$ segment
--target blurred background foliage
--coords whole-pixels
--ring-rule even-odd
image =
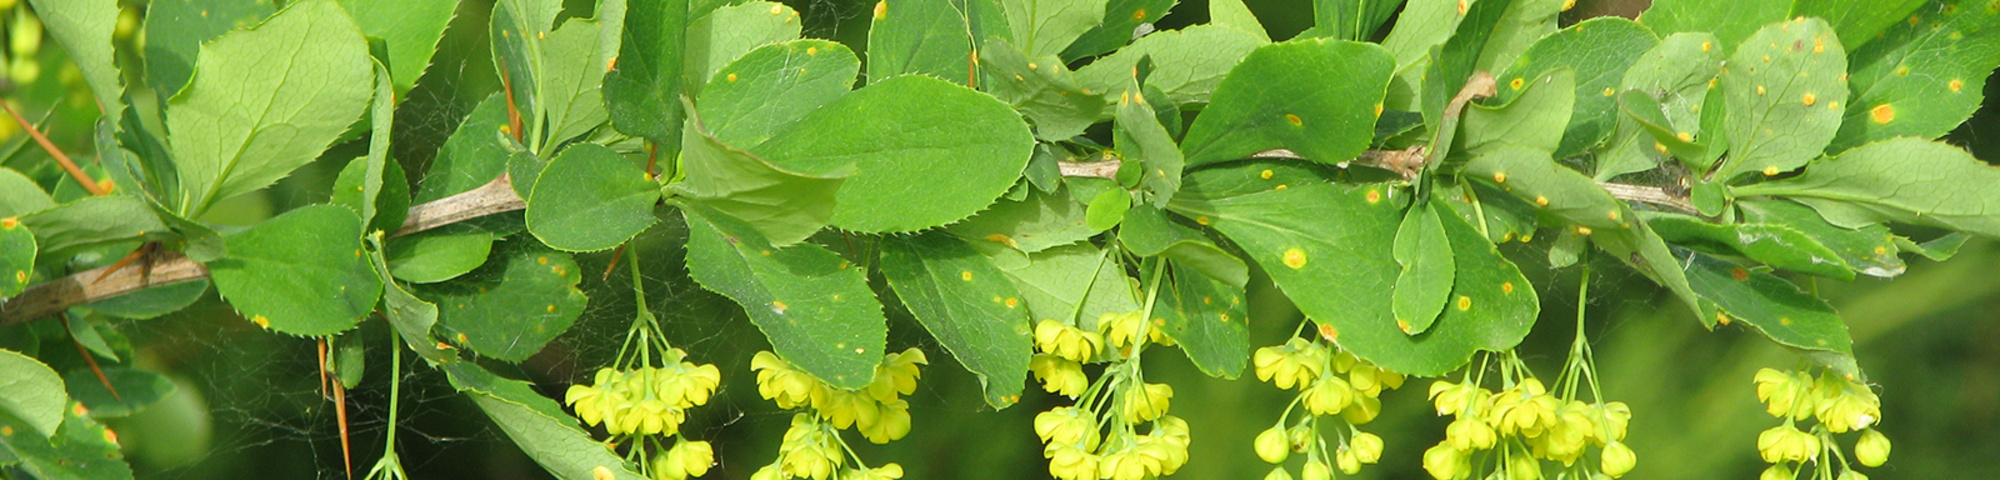
[[[128,365],[167,374],[181,387],[171,398],[129,418],[109,420],[141,479],[339,478],[341,446],[332,403],[318,392],[313,343],[262,331],[237,316],[211,294],[194,307],[154,320],[110,322],[137,350]],[[1859,360],[1882,391],[1885,430],[1897,447],[1877,478],[1967,478],[1992,469],[2000,450],[2000,243],[1976,239],[1947,264],[1914,259],[1907,274],[1895,280],[1819,281],[1809,284],[1838,308],[1852,328]],[[1607,397],[1629,403],[1634,413],[1628,443],[1641,455],[1634,479],[1753,478],[1764,465],[1755,454],[1756,433],[1776,423],[1755,400],[1751,377],[1760,366],[1790,367],[1800,359],[1739,327],[1706,332],[1652,284],[1605,258],[1596,259],[1587,314]],[[676,214],[638,240],[649,290],[675,344],[722,368],[725,380],[714,407],[697,409],[685,429],[716,444],[721,465],[706,478],[739,479],[772,460],[790,415],[756,396],[748,359],[767,344],[732,304],[691,284],[675,251],[686,236]],[[1065,402],[1030,388],[1020,404],[996,413],[982,403],[978,382],[950,359],[907,314],[891,309],[891,349],[921,346],[933,360],[911,401],[915,427],[908,438],[885,446],[855,442],[864,459],[902,464],[912,479],[1002,479],[1047,478],[1031,423],[1034,414]],[[404,367],[403,458],[415,478],[548,478],[437,373],[413,363]],[[1146,372],[1175,386],[1174,412],[1191,423],[1195,448],[1179,479],[1261,478],[1270,468],[1251,453],[1251,438],[1272,424],[1290,396],[1262,383],[1204,377],[1176,352],[1150,354]],[[397,113],[394,156],[411,172],[423,172],[440,144],[475,103],[498,89],[484,35],[492,0],[464,0],[434,61]],[[41,35],[17,0],[0,0],[0,25],[9,37],[4,97],[69,153],[87,158],[94,108],[77,71],[53,44],[23,38]],[[618,288],[631,280],[622,268],[601,281],[590,274],[591,308],[573,331],[521,366],[488,362],[487,367],[536,382],[551,397],[611,359],[634,306]],[[1363,471],[1361,478],[1428,478],[1419,466],[1420,451],[1442,438],[1445,424],[1423,398],[1430,380],[1414,378],[1404,389],[1383,394],[1383,416],[1366,427],[1388,441],[1383,463]],[[264,192],[231,200],[204,221],[244,226],[296,206],[327,201],[331,179],[345,160],[362,154],[366,142],[350,142]],[[389,335],[380,322],[368,322],[360,334],[370,349],[367,379],[349,395],[355,463],[371,464],[387,427]],[[1552,378],[1572,337],[1577,269],[1527,272],[1544,290],[1544,319],[1520,350],[1540,374]],[[784,0],[805,17],[807,36],[834,39],[862,52],[872,0]],[[1252,344],[1280,344],[1302,319],[1267,281],[1252,280]],[[37,177],[57,175],[49,158],[12,122],[0,122],[0,163]],[[1275,38],[1286,38],[1310,26],[1311,0],[1246,0]],[[2000,115],[1990,104],[1947,139],[1987,160],[2000,159]],[[127,2],[118,42],[128,81],[139,82],[142,15],[146,2]],[[1635,15],[1647,0],[1584,0],[1564,17],[1565,24],[1600,14]],[[1205,0],[1185,0],[1156,26],[1164,30],[1207,21]],[[35,346],[58,371],[86,368],[72,346],[53,343]],[[0,347],[21,349],[22,328],[63,328],[42,323],[0,329]],[[1507,245],[1519,264],[1534,266],[1546,245]],[[605,272],[608,253],[577,257],[587,271]],[[592,0],[568,0],[569,15],[588,16]],[[131,88],[139,105],[154,104],[150,88]],[[1988,99],[2000,94],[2000,81],[1987,82]]]

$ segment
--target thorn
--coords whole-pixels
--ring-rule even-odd
[[[646,143],[646,147],[648,154],[648,162],[645,170],[649,178],[656,178],[656,169],[658,152],[656,143],[650,140]]]
[[[523,142],[522,119],[514,99],[514,91],[511,85],[511,78],[507,73],[507,67],[504,59],[496,55],[496,60],[499,64],[509,119],[510,132],[517,142]]]
[[[79,353],[83,358],[92,372],[112,396],[116,400],[122,401],[122,398],[113,386],[96,361],[93,354],[87,351],[83,345],[71,334],[72,341]],[[61,319],[67,332],[69,328],[69,319],[67,314],[62,314]]]
[[[319,387],[323,398],[327,397],[329,390],[329,379],[327,373],[326,367],[328,355],[328,346],[325,338],[321,338],[316,341],[318,363],[316,365],[316,370],[318,371],[320,383]]]
[[[53,144],[32,124],[25,119],[10,105],[4,101],[0,101],[0,105],[52,158],[80,184],[94,196],[100,196],[108,194],[109,190],[98,184],[77,166],[72,160]]]
[[[607,281],[615,269],[628,244],[621,244],[615,251],[602,276],[601,281]]]
[[[347,408],[345,400],[345,387],[337,382],[332,382],[332,387],[336,404],[336,415],[339,423],[338,430],[340,435],[343,458],[347,478],[352,479],[353,475],[350,435],[348,421]]]
[[[122,269],[137,260],[146,259],[142,266],[141,281],[143,285],[145,277],[149,276],[151,268],[151,254],[158,246],[159,242],[147,242],[142,245],[107,268],[97,277],[93,280],[92,284],[99,283],[112,274]]]

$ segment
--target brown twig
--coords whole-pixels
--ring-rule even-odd
[[[99,196],[109,194],[110,190],[100,185],[79,168],[72,160],[51,142],[32,124],[23,117],[5,101],[0,101],[0,106],[65,170],[92,195]]]
[[[1058,164],[1061,175],[1071,177],[1090,177],[1110,179],[1115,179],[1116,175],[1122,164],[1120,160],[1113,159],[1093,162],[1077,162],[1059,161]]]
[[[121,270],[105,275],[107,267],[78,273],[62,278],[30,286],[20,294],[0,304],[0,327],[21,323],[53,315],[72,306],[90,303],[130,293],[147,288],[190,282],[206,278],[208,273],[205,267],[186,258],[177,252],[160,251],[149,273]],[[507,176],[503,175],[492,182],[473,190],[412,207],[404,225],[393,236],[402,236],[482,216],[523,209],[526,203],[514,192]],[[106,276],[102,281],[92,281],[101,274]]]

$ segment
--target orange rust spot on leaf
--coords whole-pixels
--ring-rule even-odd
[[[1875,107],[1870,110],[1870,114],[1871,120],[1878,124],[1887,124],[1894,120],[1896,113],[1893,107],[1889,104],[1883,104]]]
[[[1747,281],[1748,277],[1748,271],[1742,268],[1738,267],[1736,268],[1732,268],[1731,273],[1732,278],[1737,281]]]

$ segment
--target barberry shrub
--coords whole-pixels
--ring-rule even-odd
[[[847,433],[880,445],[953,420],[913,415],[908,399],[933,355],[977,378],[985,405],[1000,410],[1040,395],[1031,425],[1046,463],[1021,469],[1064,479],[1142,480],[1173,475],[1187,464],[1198,427],[1174,413],[1197,409],[1145,367],[1174,349],[1203,374],[1233,380],[1247,370],[1293,399],[1250,444],[1217,446],[1276,465],[1265,478],[1324,480],[1388,462],[1418,466],[1436,479],[1617,478],[1647,467],[1624,439],[1635,411],[1602,389],[1584,315],[1593,266],[1649,279],[1675,313],[1710,329],[1748,329],[1798,354],[1797,366],[1757,372],[1755,395],[1781,423],[1753,439],[1769,478],[1859,479],[1890,456],[1877,390],[1855,359],[1848,328],[1813,283],[1901,275],[1907,253],[1944,261],[1971,237],[2000,237],[2000,171],[1939,138],[1967,121],[2000,59],[2000,4],[1981,0],[1658,0],[1635,18],[1566,16],[1575,0],[1314,0],[1310,29],[1278,39],[1241,0],[1182,5],[1170,0],[877,0],[864,37],[809,39],[793,6],[761,0],[436,1],[354,0],[164,0],[123,8],[117,0],[5,0],[9,133],[20,132],[0,177],[0,478],[130,479],[115,431],[100,423],[156,404],[175,383],[138,366],[121,324],[187,309],[212,288],[245,324],[317,346],[322,386],[339,412],[347,476],[346,390],[368,380],[390,384],[385,449],[365,476],[407,478],[395,438],[404,349],[442,376],[547,473],[570,480],[702,478],[719,462],[705,431],[682,428],[730,376],[743,376],[791,419],[776,453],[745,461],[752,479],[895,479],[905,467],[860,456]],[[411,152],[405,120],[445,114],[409,99],[459,10],[480,12],[497,91],[476,104],[435,151]],[[727,353],[662,327],[642,272],[685,269],[681,289],[702,288],[734,303],[769,346],[741,369],[708,363]],[[523,362],[572,329],[594,301],[634,305],[612,359],[564,385],[538,385],[496,373],[493,365]],[[1573,339],[1555,376],[1537,376],[1517,348],[1541,319],[1551,269],[1581,276]],[[1449,424],[1427,451],[1386,451],[1384,437],[1437,435],[1372,426],[1388,393],[1414,380]],[[218,221],[225,205],[285,180],[327,199],[231,227]],[[1305,319],[1271,347],[1250,341],[1250,292],[1292,303]],[[628,293],[581,269],[577,254],[605,255],[633,281]],[[50,141],[35,118],[62,101],[82,132]],[[929,335],[916,346],[889,345],[889,319],[909,316]],[[361,325],[393,337],[389,352],[362,349]],[[366,355],[391,356],[391,375],[363,375]],[[336,175],[286,177],[324,160],[344,165]],[[1208,20],[1174,30],[1154,25],[1171,12]],[[74,356],[43,342],[75,343]]]

